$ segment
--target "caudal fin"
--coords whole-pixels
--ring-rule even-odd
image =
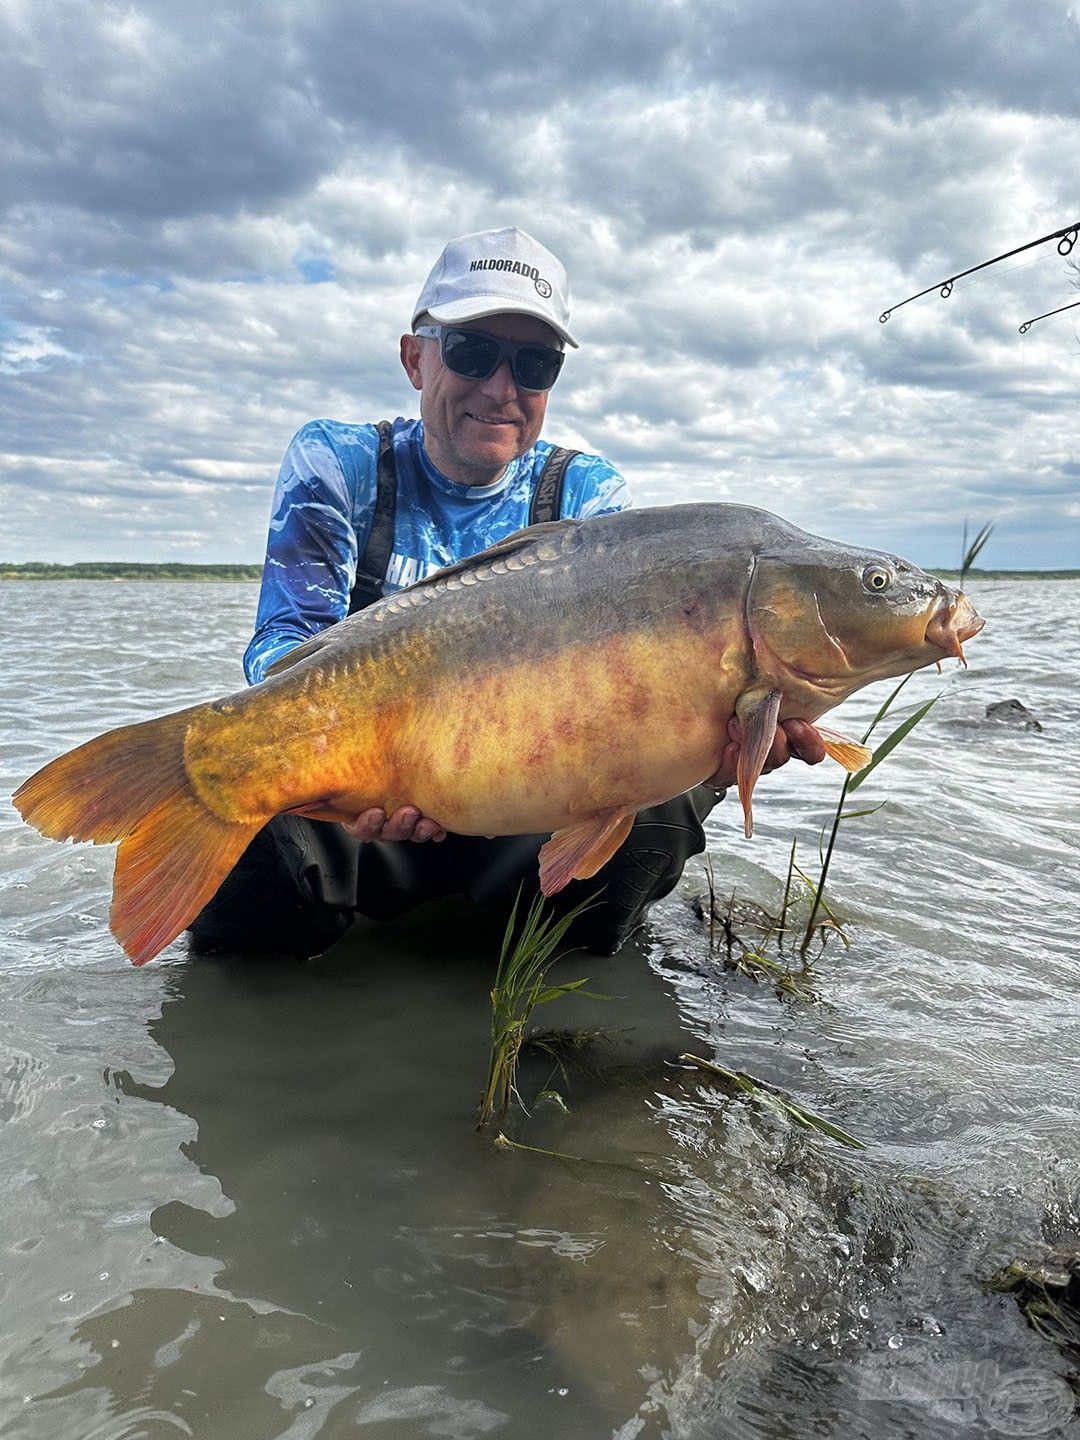
[[[193,709],[111,731],[50,762],[20,786],[12,799],[23,818],[47,837],[103,843],[119,841],[109,926],[136,966],[153,958],[188,925],[207,903],[264,822],[240,823],[220,819],[202,803],[189,784],[183,757],[184,738]]]

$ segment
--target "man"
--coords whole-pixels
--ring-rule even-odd
[[[611,513],[630,505],[624,480],[599,456],[562,451],[539,438],[550,393],[569,344],[569,288],[562,263],[527,233],[510,228],[466,235],[447,244],[415,303],[411,331],[400,339],[400,361],[420,400],[420,419],[370,425],[315,420],[293,438],[281,469],[272,516],[255,633],[244,658],[247,678],[257,684],[273,662],[329,624],[536,521]],[[387,919],[434,895],[460,893],[508,908],[521,886],[537,889],[537,852],[546,837],[449,837],[437,819],[406,805],[391,815],[371,809],[346,826],[280,815],[263,830],[191,929],[193,948],[319,952],[343,934],[358,913]],[[738,731],[733,731],[716,781],[641,814],[623,847],[594,880],[569,886],[558,902],[566,906],[604,886],[599,902],[577,923],[577,942],[612,953],[641,922],[648,904],[673,889],[689,856],[704,849],[702,822],[733,775]],[[778,731],[769,769],[797,751],[812,764],[824,756],[814,731],[793,721]]]

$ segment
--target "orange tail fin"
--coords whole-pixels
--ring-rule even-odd
[[[155,720],[123,727],[92,740],[43,767],[17,790],[12,800],[25,820],[49,838],[119,842],[109,923],[115,936],[136,966],[153,958],[186,927],[216,891],[264,821],[247,824],[223,820],[206,807],[191,789],[184,765],[183,744],[192,709]]]

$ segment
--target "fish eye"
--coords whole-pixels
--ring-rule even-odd
[[[888,589],[892,582],[893,577],[891,571],[879,564],[870,564],[863,570],[862,581],[865,587],[872,592],[879,593]]]

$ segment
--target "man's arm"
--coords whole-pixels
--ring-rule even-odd
[[[340,461],[317,421],[302,427],[290,444],[282,464],[274,496],[255,631],[244,655],[244,669],[250,684],[260,682],[271,664],[323,629],[345,617],[356,571],[357,541],[352,519],[352,503]]]
[[[567,469],[564,482],[561,510],[562,518],[584,519],[599,515],[619,512],[632,507],[632,498],[625,480],[619,471],[607,460],[597,455],[579,454],[573,459]]]

